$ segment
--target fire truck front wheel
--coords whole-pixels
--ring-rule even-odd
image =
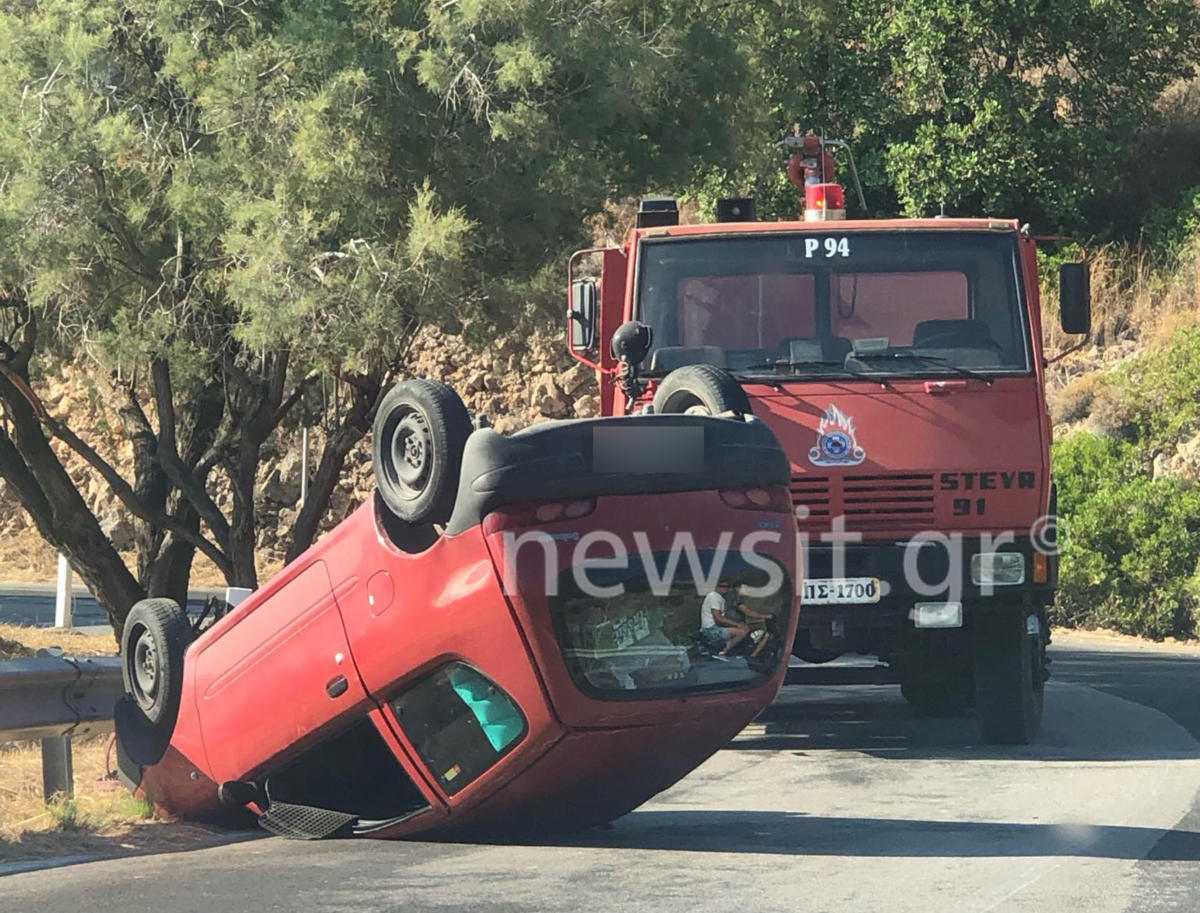
[[[373,426],[372,460],[378,491],[389,510],[401,520],[411,524],[445,523],[451,514],[457,492],[464,448],[472,429],[470,417],[462,401],[453,389],[443,383],[422,379],[402,381],[391,389],[380,404]]]
[[[975,619],[973,651],[977,711],[984,741],[993,744],[1027,744],[1036,737],[1041,726],[1045,678],[1045,643],[1042,623],[1035,609],[1013,608],[982,613]]]
[[[729,412],[741,415],[749,414],[751,410],[748,397],[739,383],[728,371],[714,365],[703,364],[681,366],[667,375],[654,396],[654,411],[659,414],[684,413],[718,415]]]

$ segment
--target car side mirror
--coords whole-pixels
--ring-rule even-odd
[[[568,317],[569,323],[569,336],[572,350],[589,350],[594,346],[596,337],[597,313],[597,285],[594,279],[580,279],[572,282],[570,308]]]
[[[613,357],[637,367],[645,359],[650,350],[653,340],[653,333],[649,326],[638,321],[634,320],[625,322],[614,332],[611,343],[611,353]]]
[[[1091,317],[1090,298],[1090,273],[1088,263],[1072,262],[1060,265],[1060,320],[1063,331],[1069,334],[1087,334],[1090,330]]]

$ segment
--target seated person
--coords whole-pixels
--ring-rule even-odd
[[[731,610],[726,601],[730,585],[728,579],[721,578],[718,582],[715,590],[704,598],[701,609],[701,642],[711,649],[718,649],[713,655],[716,659],[723,660],[727,658],[729,651],[748,637],[751,629],[744,623],[727,614]]]
[[[750,658],[758,657],[772,637],[771,624],[775,615],[768,613],[762,613],[750,608],[742,594],[740,585],[733,594],[730,601],[734,606],[726,610],[725,616],[743,624],[747,627],[756,644]],[[756,633],[760,634],[756,639],[752,636]]]

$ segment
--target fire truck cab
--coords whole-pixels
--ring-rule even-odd
[[[1056,582],[1055,500],[1049,455],[1052,431],[1044,394],[1045,367],[1035,238],[1014,220],[993,218],[845,219],[844,191],[832,181],[833,153],[842,144],[811,137],[788,137],[790,177],[805,191],[805,219],[759,223],[751,199],[721,201],[715,224],[681,225],[671,198],[647,198],[623,246],[577,253],[571,264],[568,347],[574,357],[597,370],[603,415],[655,412],[752,413],[774,430],[791,462],[791,493],[806,565],[794,655],[817,664],[849,652],[877,656],[889,663],[909,702],[926,713],[961,713],[974,706],[987,742],[1025,743],[1040,727],[1049,635],[1046,614]],[[1067,333],[1087,333],[1090,316],[1087,264],[1071,263],[1060,273],[1061,321]],[[640,364],[621,356],[634,334],[650,346]],[[585,253],[600,261],[590,279],[575,276]]]

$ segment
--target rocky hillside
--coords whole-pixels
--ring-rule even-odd
[[[500,432],[509,432],[545,420],[594,416],[599,411],[595,373],[566,356],[560,334],[547,330],[530,337],[502,337],[488,350],[471,349],[461,338],[426,330],[414,345],[413,376],[441,379],[458,390],[472,415],[485,415]],[[281,564],[289,532],[300,507],[302,460],[300,431],[293,429],[276,436],[265,449],[259,479],[259,563],[261,571],[269,572]],[[44,402],[53,415],[63,417],[120,470],[131,465],[132,447],[118,435],[113,410],[85,364],[53,376],[45,386]],[[0,580],[52,581],[56,558],[0,478]],[[68,465],[72,476],[118,549],[133,563],[133,527],[128,514],[82,461],[69,454]],[[367,497],[373,488],[369,435],[349,457],[344,477],[333,494],[324,529],[333,527]],[[194,582],[198,585],[219,585],[224,583],[214,568],[198,561]],[[320,429],[310,431],[309,456],[315,465],[324,442]],[[218,477],[215,500],[224,510],[230,507],[231,493]]]

